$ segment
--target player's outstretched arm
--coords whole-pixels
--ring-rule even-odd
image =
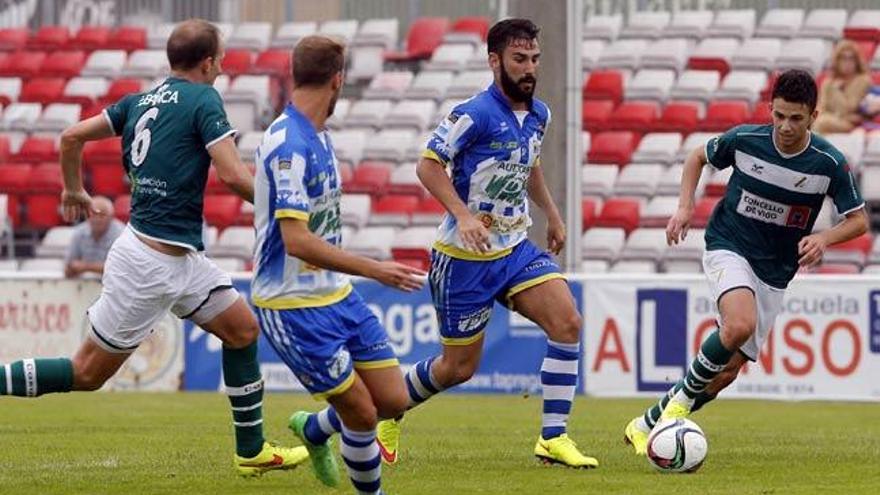
[[[830,229],[804,237],[799,243],[798,248],[800,257],[798,262],[802,266],[811,267],[821,263],[826,247],[850,240],[860,236],[867,232],[869,227],[869,220],[865,208],[860,208],[846,214],[845,219]]]
[[[485,253],[491,250],[488,230],[468,209],[464,202],[460,199],[454,188],[450,179],[441,163],[435,160],[422,157],[417,166],[417,174],[421,182],[428,190],[446,209],[456,220],[463,243],[470,249],[476,252]]]
[[[548,222],[547,234],[548,250],[555,254],[559,254],[565,245],[566,239],[566,232],[564,222],[554,202],[546,185],[542,168],[541,166],[534,166],[531,170],[527,188],[528,196],[540,208],[544,211]]]
[[[87,216],[91,213],[91,199],[84,189],[81,170],[82,152],[85,142],[97,140],[113,136],[114,132],[104,115],[97,115],[79,122],[68,128],[61,134],[60,143],[60,157],[64,187],[62,193],[62,215],[65,221],[73,222]]]
[[[218,178],[231,190],[249,203],[254,203],[254,179],[249,170],[242,162],[232,136],[229,136],[211,145],[208,150],[217,171]]]
[[[424,272],[415,268],[395,262],[381,262],[349,253],[327,242],[310,231],[306,221],[290,218],[279,219],[279,221],[286,252],[290,255],[321,268],[374,279],[384,284],[407,292],[418,290],[423,284]]]
[[[666,234],[668,245],[677,244],[685,239],[688,231],[695,204],[695,193],[703,168],[708,161],[705,152],[705,148],[701,146],[693,150],[688,156],[685,161],[682,173],[678,209],[667,225]]]

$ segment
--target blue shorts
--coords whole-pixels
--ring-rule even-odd
[[[559,267],[549,254],[539,249],[528,239],[513,247],[511,254],[495,260],[483,261],[458,259],[434,250],[432,255],[429,279],[434,306],[438,317],[441,340],[444,345],[468,345],[479,339],[491,316],[493,305],[496,300],[503,305],[510,306],[510,298],[518,293],[552,279],[564,279]]]
[[[276,352],[310,393],[317,399],[322,399],[345,392],[355,381],[354,369],[372,369],[397,366],[398,362],[385,330],[357,292],[353,291],[344,299],[331,305],[307,308],[274,310],[265,308],[257,308],[257,316],[261,329]]]

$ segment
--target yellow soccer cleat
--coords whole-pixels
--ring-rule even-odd
[[[588,469],[598,467],[599,463],[597,459],[586,456],[578,450],[575,442],[568,437],[566,433],[562,435],[546,441],[540,436],[535,446],[534,453],[536,457],[546,464],[561,464],[568,467]]]
[[[246,458],[236,455],[234,458],[234,466],[238,474],[243,477],[250,477],[259,476],[268,471],[293,469],[308,459],[308,450],[303,446],[290,448],[278,447],[265,441],[262,451],[257,455],[251,458]]]
[[[377,442],[383,463],[391,465],[398,461],[398,453],[401,427],[400,423],[403,420],[392,419],[379,422],[377,428]]]
[[[676,400],[670,400],[664,409],[658,421],[658,423],[665,420],[670,420],[685,419],[690,413],[690,405]]]
[[[637,417],[628,423],[625,429],[624,441],[634,449],[636,455],[643,456],[647,454],[647,444],[650,431],[646,432],[639,428],[638,423],[641,417]]]

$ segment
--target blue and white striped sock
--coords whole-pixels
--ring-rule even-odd
[[[310,414],[304,428],[304,435],[308,441],[315,445],[321,445],[327,442],[332,435],[341,431],[341,422],[334,408],[330,406],[316,413]]]
[[[545,440],[557,437],[565,433],[578,379],[579,343],[569,344],[555,342],[548,339],[547,344],[547,352],[541,368],[541,377],[543,400],[542,431],[541,435]]]
[[[431,367],[437,355],[416,363],[404,376],[410,398],[409,410],[413,408],[435,395],[444,390],[434,379],[431,373]]]
[[[381,494],[381,465],[379,448],[376,442],[376,430],[364,431],[353,431],[346,428],[343,423],[342,432],[341,453],[347,467],[349,476],[357,494],[362,495],[372,495]]]

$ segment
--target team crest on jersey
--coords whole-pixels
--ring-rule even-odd
[[[459,120],[460,116],[460,114],[456,112],[451,112],[447,117],[447,119],[451,125],[455,123]]]

